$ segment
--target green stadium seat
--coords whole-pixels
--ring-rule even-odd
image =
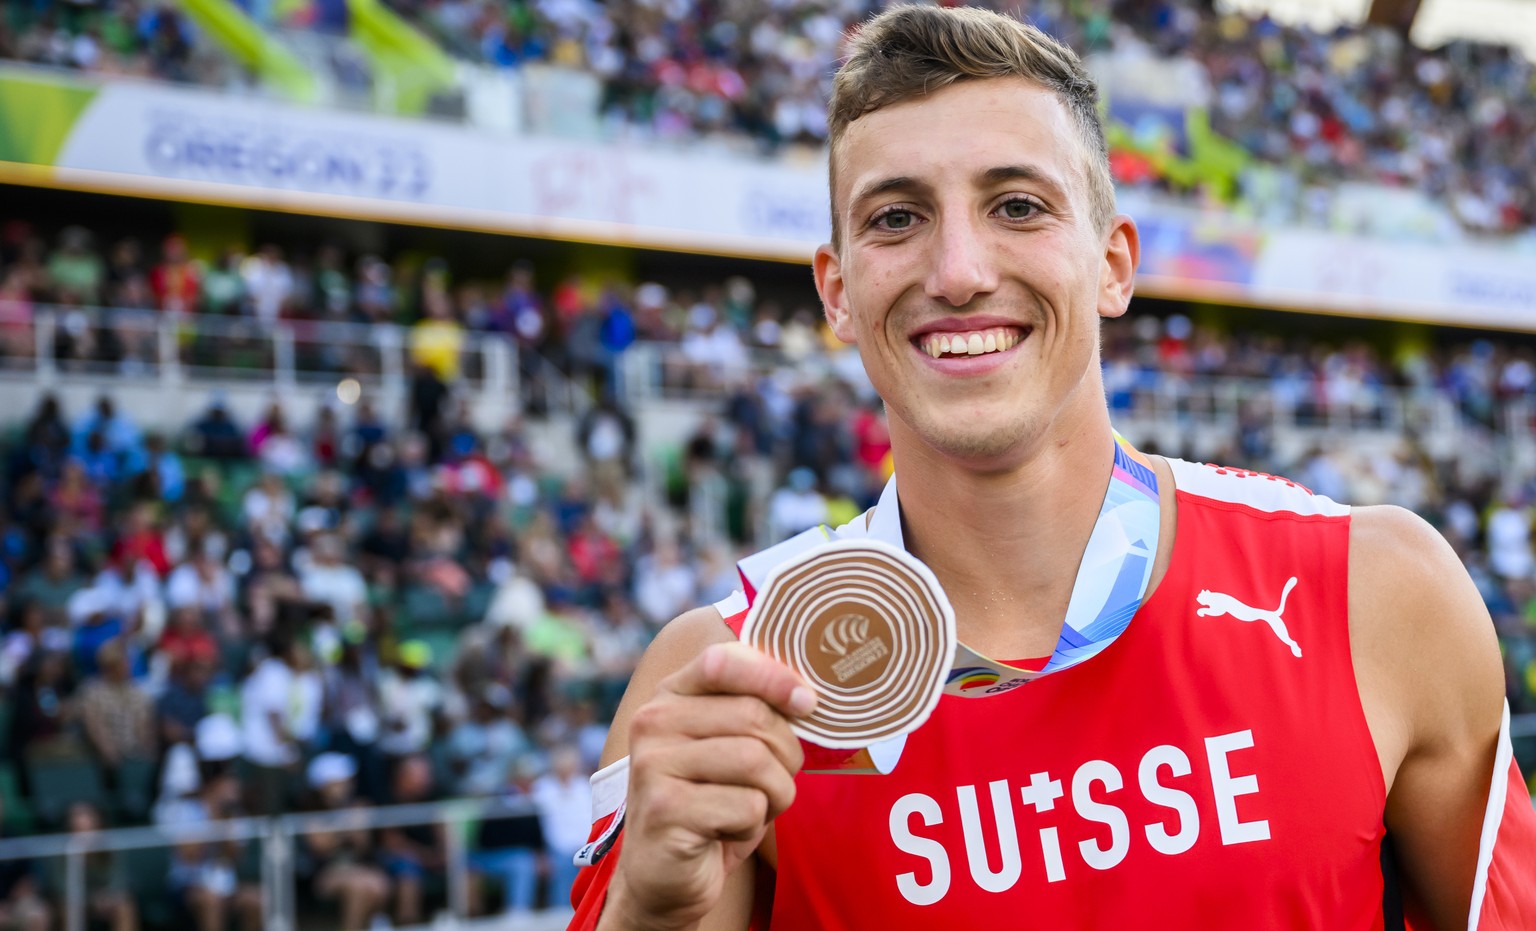
[[[36,819],[31,804],[20,792],[18,775],[13,764],[8,761],[0,763],[0,811],[3,811],[3,819],[0,823],[5,835],[11,836],[30,834],[36,830]]]
[[[413,627],[457,630],[469,621],[462,608],[453,606],[439,591],[427,586],[413,585],[405,589],[400,607],[402,623]]]
[[[128,888],[132,891],[137,901],[141,926],[153,928],[170,928],[180,916],[169,894],[168,881],[171,859],[171,849],[163,846],[120,851],[116,855],[121,861]]]
[[[119,766],[116,799],[116,810],[121,820],[126,823],[146,823],[156,795],[155,777],[157,764],[150,760],[126,760]]]
[[[78,801],[89,802],[105,811],[106,795],[100,769],[93,759],[77,756],[61,757],[31,757],[27,762],[36,815],[44,826],[54,828],[62,826],[70,805]]]
[[[496,586],[489,583],[477,583],[465,594],[463,612],[468,623],[478,623],[483,621],[496,592]]]

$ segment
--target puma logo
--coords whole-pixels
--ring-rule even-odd
[[[1301,648],[1289,635],[1282,617],[1288,596],[1299,580],[1292,576],[1284,586],[1278,607],[1272,611],[1252,607],[1227,594],[1205,590],[1200,591],[1195,598],[1201,606],[1196,615],[1203,617],[1227,615],[1244,622],[1265,621],[1280,640],[1289,647],[1293,655],[1299,658],[1302,654]]]

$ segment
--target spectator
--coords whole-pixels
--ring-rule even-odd
[[[85,455],[91,435],[100,435],[107,452],[114,460],[114,475],[131,474],[143,467],[142,435],[139,428],[127,414],[118,411],[111,397],[103,394],[98,399],[93,410],[80,418],[72,432],[73,449],[77,455]]]
[[[7,689],[17,682],[20,673],[35,655],[47,650],[62,651],[69,649],[70,638],[67,632],[57,626],[50,626],[43,605],[39,601],[20,599],[12,610],[14,621],[10,624],[4,637],[0,639],[0,688]],[[7,735],[0,735],[1,741]]]
[[[252,773],[247,783],[249,810],[258,815],[273,815],[287,810],[292,776],[303,755],[304,744],[315,736],[320,717],[323,688],[319,675],[314,671],[308,647],[291,635],[277,635],[270,641],[271,654],[254,669],[241,688],[241,717],[243,729],[243,753]]]
[[[335,624],[345,626],[362,619],[367,601],[367,587],[362,575],[354,566],[344,563],[343,542],[335,534],[322,534],[316,538],[310,550],[310,562],[299,574],[301,588],[306,598],[329,607]]]
[[[145,462],[139,476],[144,483],[135,496],[142,499],[159,500],[173,504],[181,501],[185,490],[185,472],[180,456],[173,450],[169,449],[162,435],[157,433],[147,436],[145,443]]]
[[[577,874],[574,858],[579,848],[587,842],[591,817],[591,790],[585,773],[581,772],[580,755],[574,746],[559,746],[550,754],[550,771],[536,780],[531,788],[531,796],[538,811],[546,842],[550,874],[549,900],[553,902],[569,902],[571,889]]]
[[[225,461],[244,459],[248,454],[248,447],[239,427],[232,419],[221,395],[215,395],[205,413],[190,429],[189,444],[193,453],[216,460]]]
[[[686,563],[676,542],[670,539],[662,539],[657,542],[652,552],[639,558],[636,565],[635,580],[636,589],[635,602],[643,617],[651,624],[659,626],[668,622],[697,603],[698,580],[693,568]]]
[[[362,931],[385,906],[389,891],[387,875],[373,862],[375,853],[367,821],[359,817],[346,819],[329,830],[305,832],[299,835],[300,853],[297,870],[317,898],[323,901],[338,900],[341,909],[340,924],[343,931]],[[354,795],[354,780],[357,768],[351,757],[337,753],[322,753],[310,762],[307,773],[312,801],[307,809],[316,813],[343,812],[367,803]]]
[[[158,646],[159,652],[169,660],[173,669],[194,664],[212,666],[216,664],[220,656],[218,641],[208,628],[205,617],[195,605],[181,605],[172,608],[166,630],[161,636]]]
[[[276,546],[285,544],[289,535],[289,526],[296,513],[295,498],[284,484],[281,472],[268,468],[263,471],[258,483],[245,494],[242,504],[242,510],[247,528],[252,535]]]
[[[0,927],[17,931],[47,931],[51,927],[53,910],[41,894],[38,885],[35,864],[30,859],[20,858],[0,861]],[[3,807],[7,799],[0,798],[0,828],[5,824]],[[0,838],[5,835],[0,829]]]
[[[200,614],[216,629],[231,629],[237,622],[235,615],[235,579],[223,562],[225,544],[221,536],[211,535],[199,541],[192,559],[179,565],[170,573],[165,586],[165,601],[172,610],[189,608]]]
[[[1495,509],[1487,520],[1487,534],[1490,563],[1495,572],[1506,579],[1527,578],[1536,568],[1536,561],[1532,555],[1531,536],[1532,518],[1523,495],[1517,495]]]
[[[157,308],[164,312],[178,315],[192,313],[198,309],[201,295],[201,278],[198,266],[189,258],[186,240],[177,234],[165,238],[162,248],[164,260],[150,271],[149,282],[151,290],[155,297]]]
[[[153,704],[149,696],[131,681],[126,647],[122,639],[114,639],[102,645],[96,653],[100,677],[86,683],[78,695],[81,722],[90,745],[110,784],[116,784],[121,765],[129,761],[151,761],[156,747]]]
[[[85,854],[85,908],[88,919],[105,923],[111,931],[137,931],[139,924],[138,907],[128,881],[123,855],[110,850]],[[68,832],[79,837],[94,835],[102,829],[101,814],[91,802],[77,801],[69,806],[66,822]],[[66,889],[64,857],[55,857],[50,864],[50,880],[48,885],[55,895],[62,895]]]
[[[207,690],[215,668],[216,654],[209,656],[196,656],[173,660],[170,677],[166,687],[157,700],[155,706],[160,746],[170,747],[180,744],[191,744],[197,737],[199,724],[208,716]]]
[[[25,575],[15,589],[15,597],[20,603],[33,604],[42,612],[44,623],[50,626],[62,626],[67,619],[66,607],[70,597],[85,585],[86,579],[77,570],[75,553],[68,540],[60,536],[51,536],[46,543],[44,560]]]
[[[262,900],[259,886],[241,875],[247,842],[207,840],[179,843],[174,850],[167,883],[171,896],[192,919],[198,931],[225,931],[231,912],[238,917],[241,931],[257,931],[262,925]],[[172,827],[206,826],[239,815],[240,786],[233,772],[225,770],[203,780],[195,801],[182,809],[182,816]]]
[[[594,619],[592,639],[595,683],[599,700],[610,716],[616,707],[641,657],[654,636],[654,630],[643,621],[622,589],[615,587],[605,593],[600,614]]]
[[[786,539],[798,533],[826,522],[828,515],[826,499],[817,488],[816,474],[809,468],[801,467],[791,471],[784,486],[774,493],[768,504],[768,519],[770,536],[776,541]]]
[[[524,632],[524,644],[531,655],[550,659],[562,675],[578,678],[587,674],[590,651],[588,626],[580,608],[571,599],[569,594],[560,590],[553,590],[548,593],[545,612]]]
[[[118,566],[136,570],[141,564],[146,565],[158,576],[163,578],[170,572],[171,564],[166,552],[163,535],[158,527],[154,505],[147,501],[135,505],[129,510],[123,527],[111,551],[111,561]]]
[[[394,668],[386,671],[380,677],[380,714],[384,730],[379,742],[380,749],[396,760],[426,751],[432,736],[434,718],[443,703],[442,687],[428,671],[432,661],[432,651],[425,642],[413,640],[400,644]]]
[[[719,312],[711,305],[699,303],[689,313],[689,329],[681,341],[681,353],[690,365],[688,383],[695,387],[719,387],[730,384],[744,374],[748,363],[746,350],[734,328],[720,320]]]
[[[510,718],[513,698],[509,690],[499,683],[493,682],[484,687],[472,705],[471,713],[450,732],[447,745],[448,757],[455,780],[452,791],[460,796],[484,796],[494,794],[506,784],[511,767],[517,759],[530,751],[530,745],[520,728]]]
[[[283,314],[293,294],[295,285],[293,275],[289,265],[284,261],[282,251],[277,245],[267,244],[241,264],[241,272],[245,291],[250,302],[251,312],[264,327],[271,328]]]
[[[464,348],[465,334],[463,326],[455,319],[451,299],[444,288],[429,285],[424,292],[424,317],[413,326],[410,336],[410,353],[413,364],[419,367],[429,369],[438,380],[447,385],[458,382],[461,368],[460,358]]]
[[[238,248],[232,247],[225,250],[204,276],[201,291],[203,299],[203,312],[224,315],[237,313],[246,298],[245,282],[240,270],[244,257]]]
[[[62,477],[50,496],[50,503],[57,513],[61,530],[81,542],[101,531],[104,522],[105,506],[100,489],[102,482],[93,482],[81,459],[72,457],[64,463]]]
[[[70,292],[88,306],[100,303],[105,271],[101,258],[94,252],[92,233],[80,226],[68,226],[60,233],[58,250],[50,257],[47,267],[48,280],[54,288]]]
[[[451,390],[433,367],[419,363],[414,366],[410,390],[410,415],[412,428],[428,441],[430,459],[435,462],[442,458],[445,439],[447,405]]]
[[[500,878],[508,917],[515,919],[530,915],[535,904],[539,874],[544,866],[547,847],[538,811],[533,804],[531,790],[539,773],[536,762],[530,755],[514,759],[500,802],[509,810],[499,817],[493,814],[481,821],[475,850],[470,856],[471,865],[476,871]],[[475,914],[482,914],[484,909],[477,904],[470,911]],[[564,905],[561,900],[550,899],[554,906]]]
[[[249,440],[249,447],[266,468],[281,475],[289,475],[304,469],[309,463],[309,456],[302,442],[289,430],[284,412],[280,403],[274,400],[269,406],[265,418],[253,431]]]
[[[36,756],[67,756],[80,753],[82,749],[69,729],[75,718],[73,701],[74,679],[65,653],[53,651],[35,651],[18,676],[7,757],[24,761]],[[24,766],[21,771],[23,792],[29,790],[31,768]]]
[[[421,923],[423,912],[424,882],[428,875],[444,869],[445,843],[441,826],[428,824],[388,828],[381,830],[380,861],[393,882],[395,897],[394,920],[396,925],[411,926]],[[391,801],[396,804],[418,803],[430,800],[433,796],[432,769],[426,757],[415,754],[403,757],[396,762],[391,787]]]
[[[252,542],[251,570],[245,578],[242,604],[249,631],[265,637],[276,629],[279,617],[287,608],[302,602],[302,593],[298,580],[285,568],[283,552],[277,544],[258,535]]]

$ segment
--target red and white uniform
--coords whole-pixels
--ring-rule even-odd
[[[1092,660],[982,700],[944,696],[929,721],[908,737],[896,769],[886,777],[802,773],[794,805],[775,822],[778,860],[771,901],[759,909],[774,929],[951,928],[1000,919],[1010,927],[1105,928],[1379,929],[1387,927],[1382,864],[1384,781],[1359,698],[1349,647],[1347,603],[1348,509],[1282,479],[1172,460],[1179,507],[1175,543],[1167,573],[1121,637]],[[1511,756],[1505,715],[1468,929],[1536,929],[1536,815]],[[594,920],[612,853],[577,891],[577,927]],[[867,532],[899,541],[899,522],[877,512]],[[610,797],[623,773],[619,766],[605,773]],[[738,631],[744,610],[726,619]]]

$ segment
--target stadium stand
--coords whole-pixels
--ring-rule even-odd
[[[1322,35],[1259,18],[1216,14],[1192,0],[1117,0],[1107,3],[1020,0],[986,4],[1020,14],[1094,58],[1110,99],[1117,180],[1122,186],[1173,189],[1197,201],[1215,196],[1268,212],[1295,204],[1295,219],[1322,222],[1332,186],[1346,180],[1422,192],[1445,205],[1464,230],[1486,234],[1526,233],[1536,221],[1536,70],[1516,49],[1461,41],[1435,51],[1414,48],[1389,29],[1365,27]],[[780,4],[751,0],[667,4],[395,0],[383,14],[374,3],[296,2],[240,4],[257,28],[297,44],[325,38],[325,51],[307,57],[357,96],[375,83],[361,44],[369,42],[357,18],[419,47],[404,68],[450,73],[440,54],[502,70],[537,64],[587,72],[602,82],[595,112],[614,134],[676,140],[736,136],[773,151],[788,143],[822,144],[830,77],[849,29],[882,4],[870,2]],[[9,4],[9,23],[0,18],[0,57],[113,74],[130,73],[228,88],[250,83],[255,77],[169,4],[94,3]],[[1114,76],[1138,71],[1151,59],[1184,82],[1219,141],[1207,140],[1213,173],[1168,164],[1168,148],[1188,148],[1199,129],[1187,123],[1184,106],[1147,98],[1146,88]],[[1217,166],[1234,158],[1232,177]]]

